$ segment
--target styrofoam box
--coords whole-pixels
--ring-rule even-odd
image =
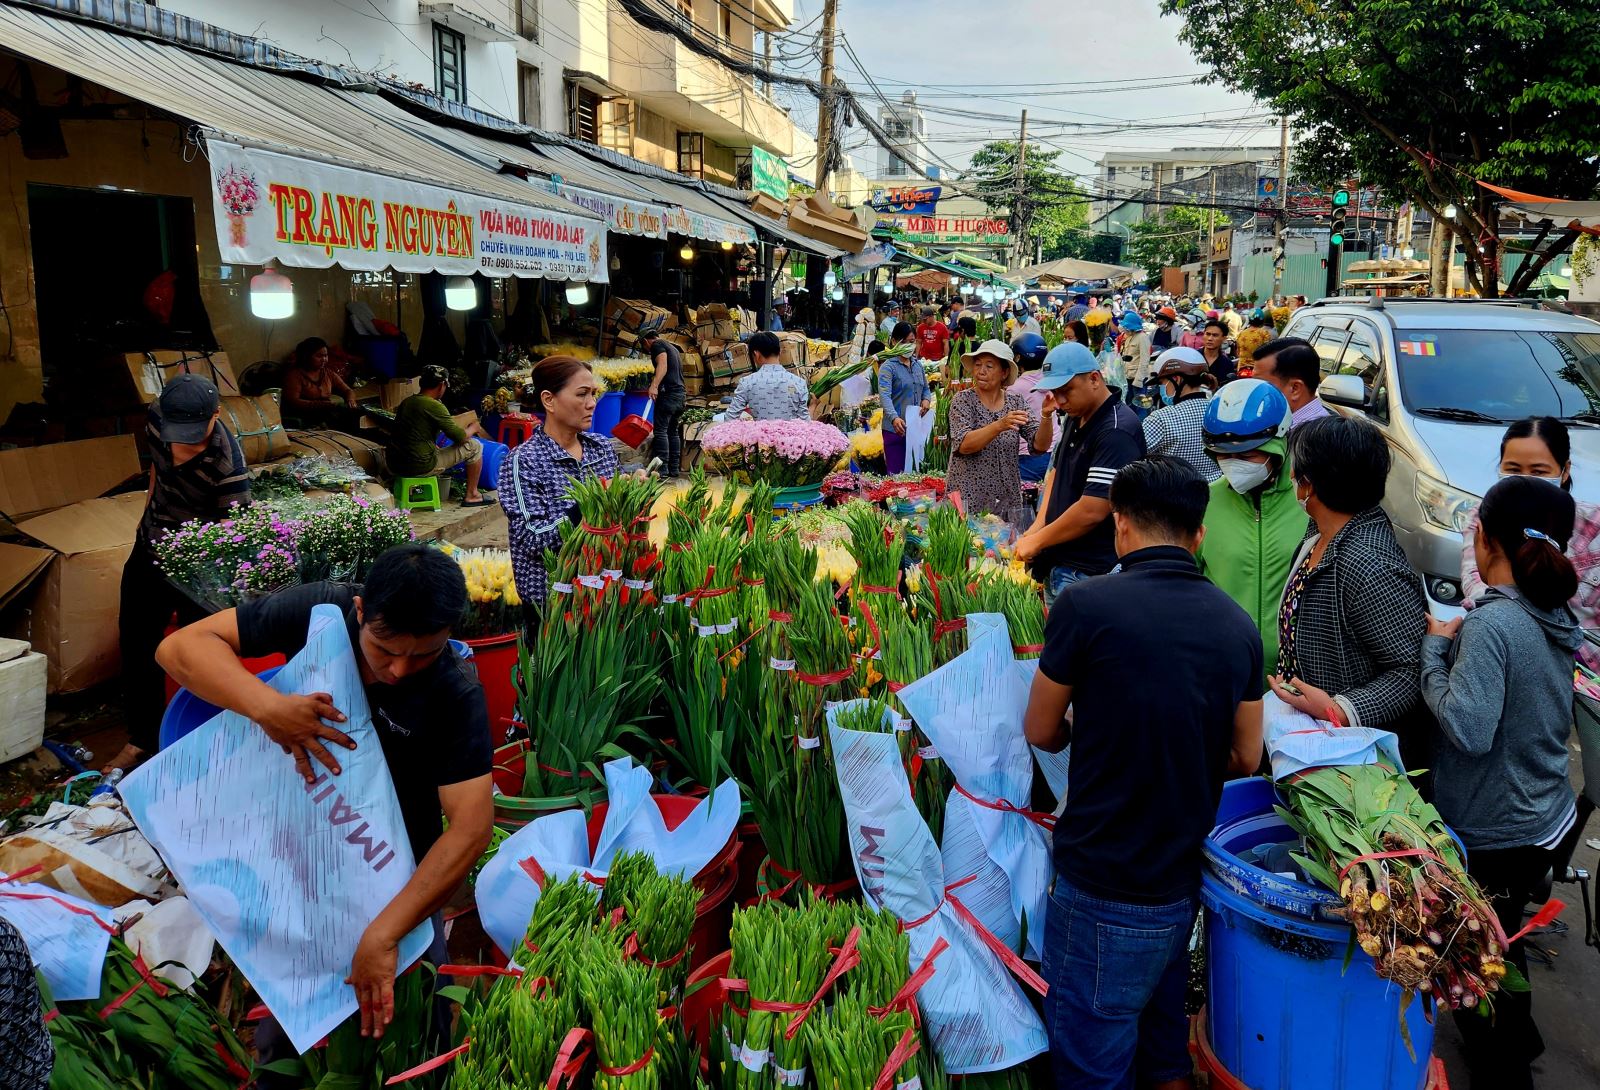
[[[48,666],[46,657],[30,650],[23,641],[0,639],[0,762],[5,762],[32,752],[41,744],[44,735]]]

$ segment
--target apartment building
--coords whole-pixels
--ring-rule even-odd
[[[1094,187],[1096,195],[1091,214],[1096,219],[1106,216],[1115,204],[1133,196],[1189,182],[1218,169],[1237,164],[1277,163],[1280,148],[1274,145],[1257,147],[1181,147],[1161,151],[1147,150],[1105,153],[1096,164],[1097,183]]]
[[[265,6],[251,0],[160,0],[160,7],[268,41],[294,53],[390,76],[464,105],[547,130],[562,132],[686,175],[732,185],[748,185],[750,148],[757,145],[784,159],[814,153],[815,145],[751,77],[703,51],[760,63],[767,35],[779,34],[793,21],[793,0],[279,0]]]

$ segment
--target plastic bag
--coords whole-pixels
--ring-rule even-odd
[[[933,432],[936,413],[931,405],[926,412],[916,409],[906,415],[906,461],[905,466],[907,473],[919,470],[925,458],[926,446]]]
[[[104,962],[112,932],[109,910],[101,906],[36,883],[9,883],[0,886],[0,915],[13,924],[24,938],[34,965],[43,975],[54,999],[59,1001],[93,999],[100,995]]]
[[[589,849],[586,817],[581,810],[562,811],[536,819],[505,840],[477,878],[475,893],[482,926],[501,951],[511,951],[522,941],[542,889],[522,863],[531,858],[544,874],[559,879],[580,871],[598,879],[607,874],[612,860],[619,852],[642,851],[652,856],[660,873],[693,877],[722,850],[738,825],[742,799],[735,781],[724,781],[675,828],[668,831],[660,810],[649,797],[653,779],[648,770],[622,759],[604,766],[608,798],[607,812],[592,857]]]
[[[1014,1067],[1049,1047],[1042,1021],[996,951],[984,942],[964,911],[977,912],[985,891],[972,882],[950,889],[966,875],[948,869],[926,823],[914,805],[895,734],[851,731],[834,725],[837,709],[829,712],[830,736],[838,782],[844,803],[853,862],[866,904],[887,909],[905,924],[911,947],[909,971],[917,969],[941,941],[949,946],[939,956],[934,973],[918,991],[916,999],[944,1068],[954,1074],[971,1074]]]
[[[244,716],[226,710],[137,769],[120,785],[125,806],[174,872],[207,927],[260,994],[298,1051],[305,1052],[358,1009],[354,990],[344,982],[362,932],[410,879],[416,867],[382,748],[373,725],[341,610],[321,604],[312,611],[307,644],[269,683],[281,693],[327,692],[348,718],[340,727],[358,746],[338,753],[342,771],[336,778],[318,765],[316,781],[308,786],[278,746]],[[397,968],[403,972],[425,952],[433,933],[426,920],[401,940]]]
[[[975,876],[964,898],[988,929],[1014,950],[1022,939],[1026,920],[1027,956],[1041,961],[1048,889],[1053,873],[1048,832],[1027,810],[1031,800],[1033,757],[1022,730],[1029,692],[1018,669],[1004,616],[973,614],[968,617],[969,649],[951,662],[901,689],[898,697],[956,779],[945,812],[942,850],[945,870],[954,880]]]
[[[1405,771],[1398,747],[1398,739],[1393,733],[1373,728],[1335,726],[1290,707],[1271,691],[1264,695],[1264,737],[1274,780],[1280,780],[1312,768],[1347,765],[1385,764],[1400,772]]]
[[[16,873],[36,866],[42,868],[38,882],[101,905],[116,907],[136,898],[158,899],[176,893],[165,864],[118,801],[101,799],[93,807],[54,802],[43,816],[28,819],[24,828],[0,842],[0,872]]]

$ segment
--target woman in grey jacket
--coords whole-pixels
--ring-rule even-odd
[[[1483,499],[1474,545],[1478,567],[1488,587],[1474,612],[1445,624],[1428,617],[1420,670],[1423,696],[1440,727],[1435,762],[1435,801],[1440,814],[1466,845],[1469,871],[1488,894],[1507,936],[1521,930],[1524,910],[1556,861],[1558,846],[1576,821],[1576,799],[1568,778],[1567,740],[1572,727],[1574,654],[1583,636],[1567,604],[1579,587],[1575,569],[1564,553],[1574,528],[1575,504],[1568,492],[1539,478],[1519,476],[1502,479]],[[1533,1087],[1530,1064],[1545,1048],[1532,1016],[1530,993],[1501,991],[1495,997],[1492,1019],[1467,1011],[1456,1012],[1474,1085],[1519,1090]],[[1526,977],[1527,957],[1519,940],[1508,953]]]

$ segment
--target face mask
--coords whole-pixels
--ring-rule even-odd
[[[1296,500],[1303,510],[1309,515],[1308,503],[1309,501],[1309,493],[1304,497],[1300,497],[1297,485],[1295,491]]]
[[[1259,463],[1239,458],[1220,458],[1218,464],[1222,473],[1233,489],[1244,496],[1267,481],[1272,469],[1270,463]]]
[[[1163,383],[1160,388],[1160,397],[1163,405],[1168,406],[1174,404],[1174,395],[1169,385]]]

